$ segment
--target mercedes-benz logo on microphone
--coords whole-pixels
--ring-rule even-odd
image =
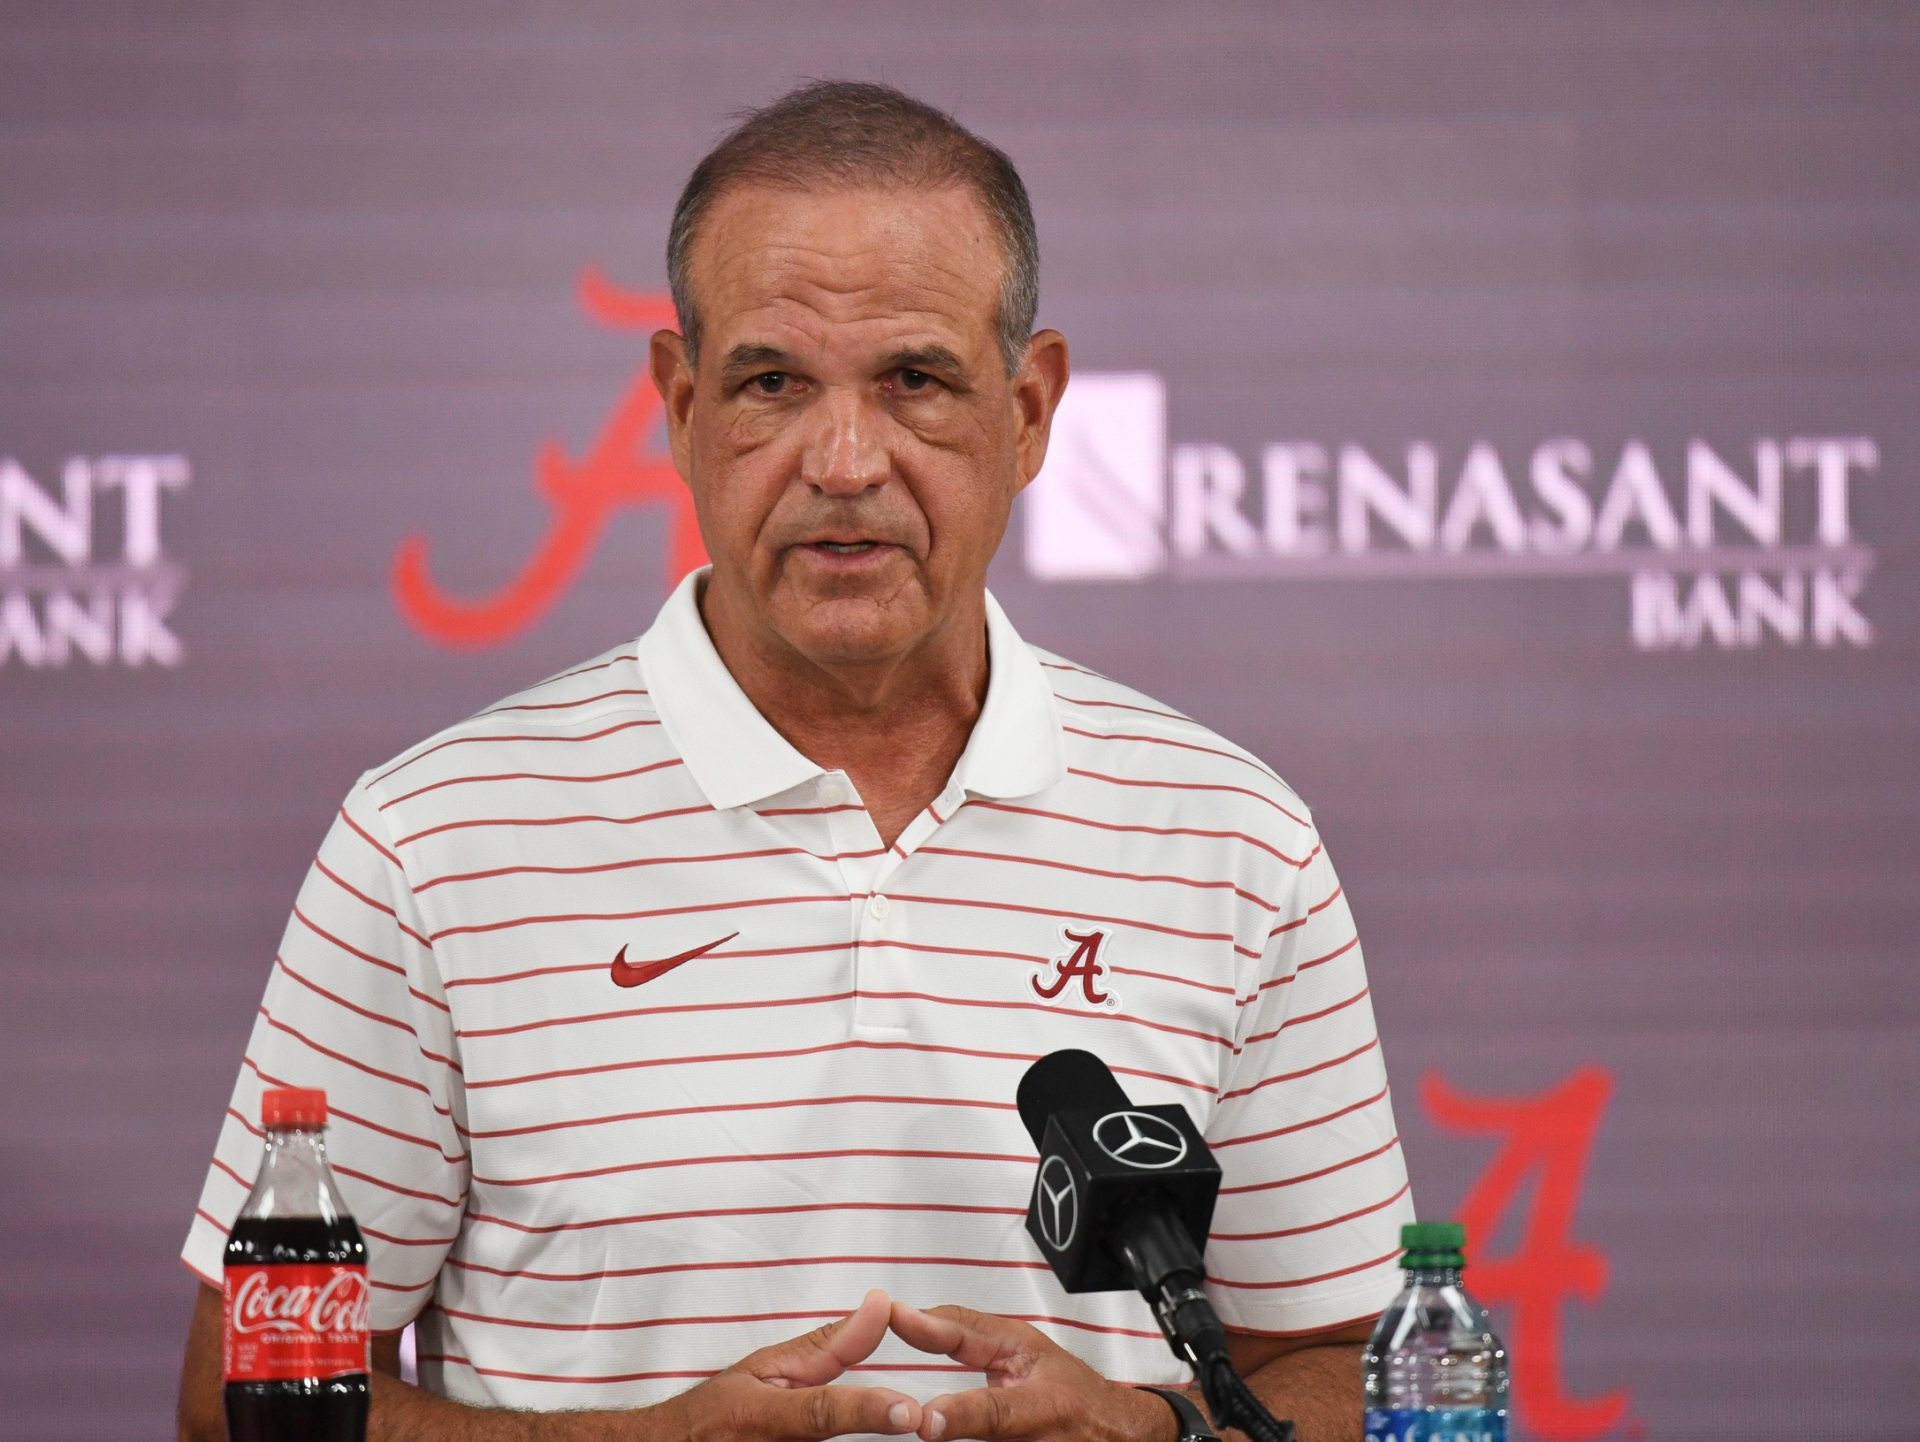
[[[1053,1251],[1064,1252],[1071,1245],[1077,1231],[1079,1206],[1075,1180],[1066,1160],[1057,1153],[1044,1160],[1037,1177],[1035,1200],[1036,1212],[1044,1240]]]
[[[1094,1139],[1111,1158],[1127,1166],[1143,1169],[1163,1169],[1179,1163],[1188,1153],[1187,1139],[1180,1129],[1164,1118],[1137,1110],[1112,1112],[1096,1122],[1093,1131]]]

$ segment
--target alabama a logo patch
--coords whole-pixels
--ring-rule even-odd
[[[1104,984],[1110,967],[1103,954],[1110,935],[1099,929],[1077,930],[1070,926],[1062,926],[1062,953],[1050,959],[1051,972],[1044,976],[1036,974],[1029,978],[1035,994],[1045,1001],[1054,1002],[1066,995],[1072,1000],[1083,1000],[1089,1005],[1111,1010],[1119,1007],[1119,997]],[[1069,994],[1069,988],[1078,982],[1078,993]]]

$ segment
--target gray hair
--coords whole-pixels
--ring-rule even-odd
[[[999,233],[1007,263],[995,325],[1008,374],[1017,372],[1032,334],[1038,299],[1039,244],[1029,198],[1017,170],[1004,152],[965,129],[949,115],[888,85],[824,80],[802,85],[762,108],[741,113],[738,124],[697,164],[678,200],[669,233],[667,263],[670,291],[690,358],[697,358],[701,326],[689,281],[689,251],[699,223],[722,191],[732,185],[757,184],[802,188],[821,183],[840,186],[967,187],[978,197]]]

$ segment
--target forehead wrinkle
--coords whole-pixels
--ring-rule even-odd
[[[1004,256],[969,197],[961,197],[964,213],[937,215],[930,226],[926,209],[903,214],[886,209],[891,197],[850,222],[813,196],[796,196],[792,209],[784,192],[736,195],[718,208],[692,260],[710,345],[770,341],[824,360],[845,347],[850,337],[834,334],[845,327],[883,325],[886,335],[872,345],[898,347],[938,342],[971,359],[984,348],[998,352]],[[838,196],[833,205],[856,197]]]
[[[771,362],[779,352],[802,364],[813,364],[840,357],[861,361],[916,355],[950,355],[965,369],[972,347],[949,317],[938,312],[881,305],[868,314],[841,318],[794,299],[785,296],[730,317],[725,335],[715,335],[715,343],[729,347],[725,352],[729,366],[737,359]]]

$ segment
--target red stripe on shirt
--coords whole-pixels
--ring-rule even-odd
[[[1323,1324],[1308,1328],[1285,1330],[1268,1330],[1237,1326],[1228,1328],[1227,1332],[1259,1337],[1287,1339],[1314,1336],[1344,1330],[1364,1323],[1371,1324],[1377,1321],[1381,1311],[1377,1309],[1339,1322]]]
[[[1331,952],[1299,963],[1294,970],[1294,974],[1331,962],[1357,946],[1358,940],[1357,935]],[[1268,981],[1261,984],[1258,990],[1263,991],[1284,984],[1291,980],[1291,976]]]
[[[1206,783],[1123,777],[1070,767],[1067,773],[1085,778],[1122,786],[1195,792],[1217,793],[1242,795],[1266,805],[1303,827],[1311,825],[1307,821],[1262,793],[1251,789],[1218,783]]]
[[[647,1058],[492,1079],[466,1079],[465,1086],[471,1090],[635,1069],[698,1063],[786,1059],[845,1050],[899,1050],[1029,1063],[1038,1059],[1038,1053],[1012,1053],[908,1041],[884,1041],[857,1038],[799,1048],[670,1057]],[[1213,1084],[1140,1068],[1113,1065],[1115,1073],[1157,1080],[1209,1093],[1215,1092]]]
[[[296,904],[292,915],[309,930],[338,949],[384,970],[404,977],[407,973],[403,966],[357,948],[320,926],[305,915]]]
[[[595,732],[572,735],[545,733],[455,737],[427,748],[405,759],[372,780],[370,785],[379,785],[393,775],[430,755],[453,746],[478,743],[545,742],[587,742],[635,728],[660,725],[659,720],[649,719],[619,723]]]
[[[1299,917],[1275,927],[1269,934],[1269,940],[1276,936],[1305,924],[1311,917],[1330,906],[1342,893],[1344,885],[1336,885],[1334,891],[1324,900],[1308,907],[1307,911]]]
[[[1120,709],[1161,718],[1174,720],[1198,726],[1190,716],[1166,710],[1140,706],[1125,702],[1072,697],[1056,692],[1057,699],[1070,704],[1101,708]]]
[[[472,1174],[473,1184],[494,1187],[514,1187],[553,1184],[635,1172],[704,1165],[757,1164],[773,1161],[823,1160],[845,1158],[884,1158],[1004,1162],[1033,1166],[1038,1156],[955,1150],[865,1148],[813,1149],[782,1153],[727,1153],[677,1158],[656,1158],[574,1171],[519,1178],[502,1178]]]
[[[1239,831],[1178,827],[1159,827],[1147,825],[1110,822],[1081,816],[977,798],[970,805],[984,809],[1031,816],[1114,832],[1167,836],[1191,836],[1208,839],[1233,840],[1250,844],[1292,867],[1304,868],[1312,858],[1297,859],[1282,852],[1263,840]]]
[[[637,652],[615,657],[608,661],[592,664],[558,674],[530,688],[536,690],[569,678],[626,662],[637,662]]]
[[[1304,1013],[1289,1018],[1278,1027],[1266,1032],[1249,1036],[1242,1046],[1272,1039],[1286,1029],[1331,1015],[1356,1004],[1369,994],[1370,988],[1363,988],[1357,994],[1317,1011]],[[1236,1052],[1242,1048],[1236,1047]]]
[[[1111,964],[1107,969],[1114,974],[1131,975],[1165,981],[1221,995],[1234,995],[1233,986],[1207,983],[1192,978],[1138,968],[1133,968]]]
[[[664,760],[615,772],[586,775],[548,773],[494,773],[450,778],[425,785],[381,804],[380,811],[427,793],[448,787],[489,782],[522,780],[564,783],[595,783],[626,779],[686,764],[680,757],[670,757]]]
[[[445,1352],[419,1352],[416,1361],[423,1363],[436,1363],[462,1366],[481,1376],[497,1377],[509,1380],[570,1385],[617,1384],[639,1381],[676,1379],[703,1380],[716,1374],[714,1369],[636,1372],[623,1374],[585,1375],[569,1375],[534,1373],[481,1366],[458,1354]]]
[[[291,1036],[316,1052],[362,1072],[429,1095],[428,1088],[417,1080],[383,1070],[322,1045],[292,1026],[273,1017],[264,1006],[258,1012],[269,1026]]]
[[[681,1004],[625,1009],[534,1020],[505,1026],[456,1031],[461,1040],[494,1037],[550,1028],[653,1015],[701,1013],[812,1005],[850,1000],[857,994],[851,990],[841,992],[808,996]]]
[[[956,1203],[914,1203],[879,1201],[807,1203],[729,1208],[699,1208],[664,1212],[633,1214],[541,1224],[523,1223],[473,1209],[466,1214],[470,1224],[490,1224],[531,1235],[548,1235],[562,1232],[677,1220],[698,1220],[723,1217],[798,1214],[833,1211],[899,1211],[982,1215],[1025,1216],[1025,1207]]]
[[[444,983],[448,989],[463,986],[491,985],[568,973],[587,971],[606,971],[611,963],[604,961],[589,962],[534,968],[505,974],[450,979]],[[849,942],[837,941],[794,947],[724,950],[717,950],[706,955],[718,959],[729,959],[797,955],[848,949]]]
[[[329,1125],[336,1119],[348,1121],[376,1133],[435,1152],[442,1160],[451,1165],[464,1164],[468,1159],[467,1154],[447,1154],[436,1141],[415,1136],[370,1120],[334,1105],[330,1100],[327,1112]],[[256,1138],[264,1139],[265,1132],[236,1109],[229,1105],[226,1113]],[[287,1085],[266,1077],[256,1065],[253,1070],[271,1085]]]
[[[399,918],[394,908],[362,892],[330,869],[323,860],[316,858],[314,865],[316,869],[339,887],[371,908],[393,918],[399,930],[424,946],[428,945],[426,938]]]
[[[386,1132],[397,1139],[408,1141],[431,1148],[437,1148],[436,1143],[391,1130],[353,1113],[342,1111],[330,1104],[329,1113],[347,1118],[376,1131]],[[242,1066],[250,1070],[267,1086],[295,1086],[304,1084],[266,1073],[249,1054],[242,1058]],[[452,1119],[451,1110],[429,1099],[429,1103],[433,1111],[443,1118]]]
[[[1027,1010],[1086,1019],[1104,1020],[1141,1026],[1160,1031],[1208,1041],[1224,1047],[1232,1047],[1231,1039],[1216,1034],[1116,1012],[1088,1011],[1039,1002],[951,997],[909,991],[893,992],[862,989],[860,995],[877,999],[895,999],[918,1000],[947,1005],[987,1008]]]
[[[419,1039],[417,1031],[408,1022],[359,1005],[327,989],[303,975],[286,962],[283,957],[276,955],[275,961],[285,975],[310,991],[348,1010],[375,1022],[404,1031],[418,1043]]]
[[[1239,946],[1230,933],[1199,932],[1133,918],[1117,917],[1079,911],[1064,913],[1058,908],[1029,906],[1016,903],[889,892],[893,900],[1004,911],[1109,924],[1201,941],[1232,943],[1235,951],[1253,959],[1261,955],[1259,951]]]
[[[1329,1069],[1354,1059],[1378,1047],[1379,1042],[1376,1035],[1359,1047],[1344,1054],[1296,1071],[1274,1075],[1252,1085],[1223,1093],[1220,1098],[1222,1102],[1241,1096],[1250,1094],[1271,1085],[1282,1083]]]
[[[343,806],[338,812],[339,818],[345,822],[349,828],[404,875],[404,871],[396,855],[378,841],[355,821]]]
[[[709,812],[712,808],[704,803],[623,817],[593,814],[535,818],[479,818],[445,823],[396,839],[396,846],[409,844],[436,835],[452,831],[485,827],[531,828],[596,823],[625,826]]]
[[[931,1265],[1021,1270],[1048,1270],[1050,1264],[1043,1260],[984,1258],[946,1256],[830,1255],[786,1258],[692,1261],[606,1269],[574,1273],[560,1273],[496,1267],[450,1256],[446,1265],[467,1272],[545,1282],[575,1282],[692,1272],[766,1269],[771,1268],[851,1264],[870,1265]]]
[[[430,1289],[435,1285],[435,1278],[430,1278],[418,1284],[401,1284],[370,1278],[369,1285],[380,1290],[401,1293],[417,1292]]]
[[[577,866],[523,865],[433,877],[412,888],[418,893],[443,884],[495,878],[506,875],[533,874],[558,875],[585,875],[660,865],[693,864],[769,858],[779,856],[804,855],[823,862],[837,862],[847,859],[863,859],[883,854],[884,848],[822,854],[800,846],[784,846],[735,852],[669,856],[653,856]]]
[[[1388,1095],[1389,1087],[1384,1084],[1380,1090],[1366,1098],[1317,1117],[1257,1133],[1220,1140],[1210,1140],[1210,1145],[1216,1150],[1235,1145],[1248,1144],[1309,1129],[1366,1108],[1382,1100]]]
[[[1395,1260],[1401,1255],[1401,1249],[1396,1248],[1386,1254],[1346,1267],[1306,1277],[1264,1281],[1231,1281],[1209,1273],[1206,1280],[1215,1285],[1239,1289],[1269,1289],[1298,1287],[1327,1281],[1370,1269]]]
[[[644,688],[623,688],[563,702],[543,703],[519,703],[498,706],[476,713],[480,716],[490,716],[514,711],[571,709],[591,704],[595,702],[623,696],[646,696],[650,693]]]
[[[464,1208],[463,1201],[423,1190],[405,1187],[371,1173],[350,1167],[335,1161],[331,1164],[333,1171],[340,1175],[354,1178],[389,1192],[439,1204],[458,1211]]]
[[[1029,965],[1047,964],[1054,959],[1043,955],[990,949],[959,947],[885,939],[861,939],[862,947],[872,949],[896,949],[916,953],[1008,960]],[[595,961],[526,969],[504,974],[447,979],[444,984],[449,991],[456,987],[493,985],[565,974],[606,970],[606,962]],[[723,949],[708,953],[706,959],[727,960],[816,954],[850,949],[850,941],[835,941],[791,947]],[[1221,995],[1234,995],[1234,988],[1179,975],[1115,964],[1107,967],[1114,974],[1147,978]]]
[[[1049,964],[1057,959],[1049,956],[989,949],[956,947],[883,939],[862,939],[862,946],[871,949],[896,949],[917,953],[1001,959],[1033,965]],[[1219,995],[1234,995],[1233,986],[1209,983],[1189,977],[1145,969],[1112,964],[1106,967],[1112,974],[1135,976],[1163,981]]]
[[[1298,1226],[1268,1231],[1243,1233],[1224,1233],[1216,1231],[1209,1234],[1209,1241],[1265,1241],[1301,1235],[1321,1230],[1377,1212],[1396,1203],[1410,1192],[1410,1182],[1406,1182],[1392,1195],[1383,1200],[1325,1220]]]
[[[705,1103],[523,1125],[516,1127],[467,1132],[470,1138],[490,1139],[669,1117],[780,1109],[801,1109],[824,1106],[866,1104],[938,1106],[1015,1111],[1016,1103],[1011,1101],[880,1094],[851,1094],[838,1096],[788,1098],[719,1104]]]
[[[722,1325],[774,1321],[832,1320],[847,1317],[846,1309],[833,1309],[651,1318],[598,1322],[576,1323],[506,1317],[452,1308],[436,1301],[430,1309],[450,1317],[482,1324],[547,1331],[574,1332],[618,1331],[670,1326]],[[1156,1339],[1163,1335],[1157,1330],[1117,1327],[1047,1314],[1000,1314],[1011,1320],[1062,1326],[1098,1333]]]
[[[1169,874],[1124,872],[1087,866],[1053,859],[930,845],[918,848],[923,853],[1070,871],[1075,873],[1131,882],[1161,882],[1208,890],[1230,890],[1240,897],[1271,913],[1277,912],[1280,907],[1240,887],[1231,880],[1206,880]]]
[[[494,932],[527,926],[586,921],[632,920],[794,904],[828,902],[844,904],[851,899],[847,893],[837,893],[759,898],[613,913],[570,913],[516,917],[488,923],[478,923],[441,929],[430,934],[435,942],[450,936]]]
[[[400,1236],[382,1231],[362,1222],[359,1227],[364,1235],[398,1246],[448,1246],[457,1240],[457,1235],[445,1237],[421,1238],[412,1238]]]
[[[1221,1188],[1220,1195],[1236,1194],[1279,1189],[1317,1179],[1347,1169],[1383,1155],[1400,1145],[1397,1135],[1380,1146],[1348,1159],[1308,1172],[1269,1181]]]
[[[1168,738],[1128,732],[1095,732],[1063,725],[1062,730],[1088,739],[1126,741],[1165,746],[1196,752],[1230,760],[1249,767],[1262,776],[1283,786],[1284,782],[1267,767],[1255,760],[1232,752]],[[1112,703],[1080,703],[1085,704],[1116,704]],[[1174,717],[1183,720],[1190,718]]]

